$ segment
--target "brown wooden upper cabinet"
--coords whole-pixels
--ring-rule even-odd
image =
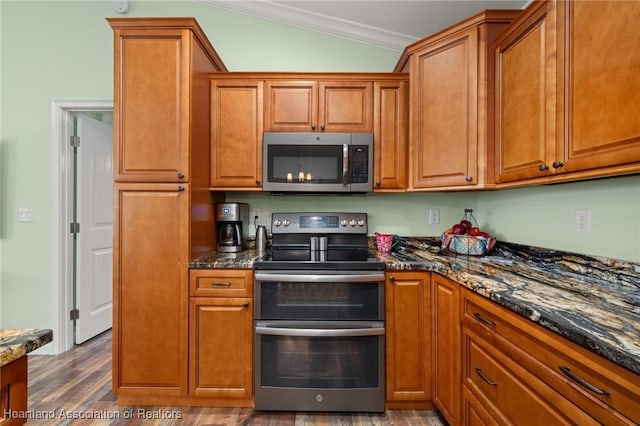
[[[489,106],[492,90],[493,57],[488,46],[521,11],[517,10],[484,11],[483,12],[407,47],[396,67],[396,71],[410,71],[411,100],[409,134],[410,169],[409,190],[478,189],[493,184],[491,116]]]
[[[407,180],[408,103],[409,89],[406,75],[399,74],[399,79],[384,81],[374,81],[374,162],[373,166],[374,180],[373,191],[378,192],[397,192],[406,190]]]
[[[545,1],[533,3],[505,32],[497,41],[495,53],[496,61],[495,110],[496,118],[496,180],[501,183],[536,183],[587,178],[636,172],[640,169],[640,53],[638,49],[637,23],[640,19],[640,2],[612,2]]]
[[[208,73],[226,69],[224,65],[198,25],[192,18],[108,18],[115,34],[114,57],[115,72],[114,113],[114,181],[171,182],[190,182],[192,170],[189,157],[197,147],[192,146],[192,140],[202,136],[201,130],[207,133]],[[200,111],[203,105],[205,109],[204,117]]]
[[[302,132],[373,132],[373,81],[341,80],[266,80],[265,85],[265,131]]]
[[[231,189],[260,190],[262,186],[262,148],[263,126],[263,81],[259,79],[242,78],[232,79],[225,73],[225,78],[211,80],[211,157],[210,172],[211,188],[217,190]]]

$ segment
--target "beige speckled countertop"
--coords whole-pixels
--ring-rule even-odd
[[[52,341],[53,337],[53,332],[49,329],[0,329],[0,366],[6,365],[15,360],[31,352]]]
[[[455,255],[441,250],[439,238],[429,237],[402,238],[391,254],[383,255],[373,252],[381,260],[385,262],[387,270],[417,270],[439,273],[558,334],[640,375],[640,264],[613,259],[569,253],[514,244],[497,244],[493,252],[486,256]],[[192,260],[189,267],[200,269],[223,268],[253,268],[253,263],[260,258],[255,250],[248,250],[234,255],[211,253]]]

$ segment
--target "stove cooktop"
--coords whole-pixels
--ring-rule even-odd
[[[365,271],[372,271],[376,270],[381,271],[385,270],[385,263],[374,257],[370,257],[365,260],[357,261],[316,261],[312,260],[294,261],[272,260],[268,258],[263,260],[255,261],[254,266],[254,270],[289,270],[293,271],[310,270]]]
[[[271,270],[361,270],[385,270],[385,263],[369,254],[367,239],[367,213],[274,213],[272,223],[272,247],[267,257],[254,263],[254,269]]]

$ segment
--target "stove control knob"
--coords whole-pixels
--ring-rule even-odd
[[[347,221],[344,219],[340,221],[340,225],[344,227],[345,226],[347,226]]]
[[[275,227],[279,227],[281,225],[281,221],[279,219],[275,219],[277,220],[274,220],[273,224]]]
[[[290,222],[289,220],[285,219],[282,221],[282,225],[285,227],[289,226]]]
[[[365,221],[361,219],[359,220],[358,220],[357,224],[361,227],[365,225]]]
[[[349,221],[349,225],[353,226],[352,227],[356,225],[356,221],[353,219]]]

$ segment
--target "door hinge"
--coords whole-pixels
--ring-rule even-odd
[[[80,137],[78,136],[71,136],[70,139],[70,145],[73,147],[79,147],[80,145]]]
[[[78,234],[80,231],[80,224],[77,222],[75,222],[70,224],[70,233],[73,234]]]
[[[70,320],[78,320],[80,314],[79,309],[74,309],[70,311]]]

